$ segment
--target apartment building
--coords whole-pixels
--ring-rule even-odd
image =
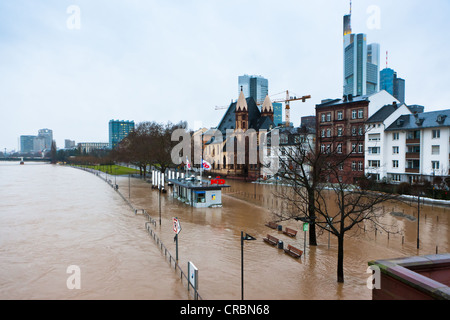
[[[393,182],[406,182],[413,183],[417,181],[425,179],[434,182],[436,178],[444,178],[448,176],[450,167],[449,161],[450,145],[450,109],[431,112],[408,114],[402,115],[386,128],[386,148],[388,151],[386,154],[386,162],[388,166],[386,173],[387,180]]]
[[[371,176],[378,180],[385,180],[392,183],[399,183],[404,182],[413,183],[420,180],[428,180],[432,182],[437,178],[443,178],[448,176],[450,167],[449,161],[450,145],[450,110],[445,110],[430,112],[422,112],[414,106],[407,106],[403,104],[394,104],[385,106],[367,120],[367,130],[365,138],[366,149],[365,162],[366,175]]]

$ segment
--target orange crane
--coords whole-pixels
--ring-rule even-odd
[[[290,91],[286,90],[286,98],[284,99],[273,100],[272,102],[279,103],[285,103],[285,125],[289,127],[290,121],[290,102],[297,101],[307,102],[306,101],[307,99],[311,99],[311,95],[307,95],[300,97],[294,96],[290,96],[289,92]]]

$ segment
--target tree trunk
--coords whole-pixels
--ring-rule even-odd
[[[337,276],[337,281],[340,283],[344,283],[344,234],[343,236],[342,234],[338,236],[338,257]]]
[[[309,189],[308,192],[308,202],[309,200],[308,209],[308,214],[311,221],[309,231],[309,240],[310,246],[317,246],[316,232],[315,223],[315,217],[316,219],[315,213],[315,209],[314,202],[315,204],[314,190],[310,191]]]

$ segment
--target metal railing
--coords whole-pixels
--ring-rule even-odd
[[[187,275],[182,269],[176,260],[165,246],[151,226],[153,224],[156,228],[156,220],[152,218],[148,212],[144,209],[138,209],[134,207],[130,200],[125,197],[119,190],[115,184],[110,180],[100,174],[100,172],[95,169],[71,166],[94,174],[103,180],[111,186],[122,198],[130,207],[133,211],[135,215],[141,214],[149,220],[145,222],[145,228],[160,250],[164,255],[165,260],[169,259],[168,260],[170,267],[174,268],[175,272],[179,273],[180,279],[183,285],[186,285],[189,293],[190,293],[192,287],[193,298],[196,300],[203,300],[199,293],[197,289],[192,286]]]

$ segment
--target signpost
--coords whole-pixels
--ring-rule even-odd
[[[244,253],[243,249],[244,245],[244,241],[253,241],[257,239],[246,233],[244,237],[244,234],[242,230],[241,232],[241,300],[244,300]]]
[[[309,223],[305,222],[304,224],[303,222],[304,239],[304,252],[306,255],[306,233],[309,229]]]
[[[189,281],[188,286],[188,291],[189,289],[189,283],[193,287],[195,292],[194,293],[195,300],[197,300],[198,284],[198,270],[194,264],[190,261],[188,263],[188,277]]]
[[[175,241],[176,243],[176,261],[178,261],[178,235],[181,231],[181,226],[179,221],[177,217],[173,218],[173,230],[175,234],[174,242]]]

